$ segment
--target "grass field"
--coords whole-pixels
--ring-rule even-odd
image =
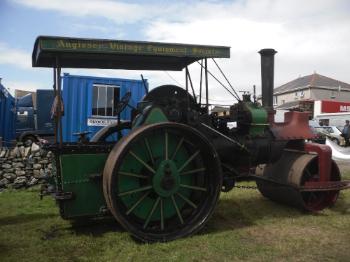
[[[203,230],[198,234],[192,237],[175,241],[168,243],[144,244],[136,242],[112,220],[104,220],[96,224],[74,226],[60,218],[54,202],[49,196],[40,202],[37,190],[27,191],[9,191],[0,193],[0,261],[159,261],[237,261],[241,260],[262,261],[350,261],[350,190],[341,192],[339,200],[335,206],[317,214],[307,214],[269,201],[261,196],[259,192],[252,190],[233,189],[230,193],[221,194],[221,199],[212,218]],[[346,173],[346,178],[350,180],[350,173]]]

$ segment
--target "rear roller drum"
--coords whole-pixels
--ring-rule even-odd
[[[143,126],[133,131],[118,142],[108,157],[103,174],[104,193],[109,209],[120,224],[133,235],[143,241],[167,241],[193,234],[202,228],[214,210],[219,196],[222,180],[220,165],[216,152],[211,145],[203,135],[191,127],[176,123],[161,123],[152,125]]]
[[[304,208],[310,211],[318,211],[331,206],[334,205],[338,198],[339,194],[339,190],[331,190],[329,191],[319,191],[301,192],[301,196],[304,206]],[[303,174],[300,179],[301,186],[304,186],[306,182],[315,182],[319,181],[318,162],[318,158],[313,158],[308,164],[304,170]],[[335,162],[332,160],[330,181],[340,181],[341,179],[339,170]]]
[[[260,192],[266,197],[272,200],[312,212],[319,211],[331,206],[336,202],[339,194],[339,190],[319,191],[302,191],[298,189],[301,188],[308,182],[319,182],[318,158],[317,155],[286,152],[277,163],[257,168],[257,174],[266,179],[257,179],[257,185]],[[341,181],[340,173],[336,164],[332,159],[330,181]]]

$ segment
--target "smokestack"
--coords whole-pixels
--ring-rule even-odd
[[[263,49],[259,51],[259,52],[261,56],[261,67],[262,89],[262,105],[267,109],[273,109],[273,100],[274,78],[274,55],[278,52],[273,49]]]

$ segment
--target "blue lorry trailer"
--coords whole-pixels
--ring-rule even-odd
[[[7,145],[11,143],[11,141],[15,139],[15,126],[14,124],[16,111],[15,104],[15,100],[14,98],[8,91],[0,82],[0,141],[3,141],[0,144]]]
[[[29,140],[33,141],[37,141],[40,137],[45,138],[54,137],[54,124],[50,114],[51,108],[53,102],[54,96],[53,90],[39,89],[36,92],[36,104],[33,103],[32,94],[28,94],[24,96],[17,99],[17,109],[16,130],[16,134],[17,140],[25,142]]]

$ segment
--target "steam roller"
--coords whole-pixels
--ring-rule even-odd
[[[309,112],[286,112],[284,122],[275,122],[273,103],[274,57],[277,52],[273,49],[263,49],[259,52],[261,56],[261,103],[256,100],[255,87],[253,95],[245,92],[241,97],[234,89],[215,59],[230,57],[230,47],[97,39],[88,39],[41,36],[36,41],[33,51],[33,67],[54,67],[55,103],[52,110],[55,117],[55,144],[48,146],[54,155],[54,176],[50,181],[50,187],[43,188],[42,195],[50,194],[57,200],[62,218],[72,220],[112,216],[125,230],[138,239],[145,242],[168,241],[193,235],[204,227],[211,217],[220,198],[220,194],[234,189],[238,181],[254,179],[261,194],[271,200],[312,212],[317,212],[335,204],[341,189],[350,188],[350,181],[342,181],[338,166],[332,159],[332,152],[328,146],[305,142],[315,137],[309,127]],[[135,107],[129,104],[133,90],[124,93],[115,107],[109,109],[117,118],[112,124],[102,128],[93,136],[74,142],[63,142],[61,119],[63,107],[61,97],[61,67],[142,70],[185,71],[185,89],[170,83],[149,89],[144,80],[145,96]],[[235,100],[223,114],[216,113],[209,101],[209,90],[209,76]],[[194,62],[200,69],[199,85],[195,87],[188,67]],[[225,82],[212,74],[208,65],[209,60],[216,66]],[[121,119],[121,112],[130,112],[130,119]]]

